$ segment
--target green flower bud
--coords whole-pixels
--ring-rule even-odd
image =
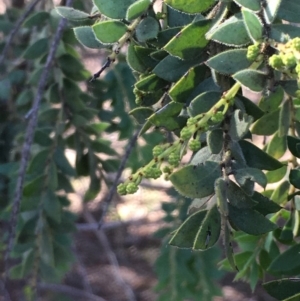
[[[198,151],[201,147],[201,142],[199,140],[193,139],[191,141],[190,139],[189,146],[190,150],[194,151]]]
[[[169,166],[164,166],[163,171],[162,169],[163,173],[168,173],[168,174],[172,173],[173,169]]]
[[[162,171],[158,168],[153,168],[153,179],[157,179],[158,178],[162,175]]]
[[[127,190],[126,189],[127,185],[124,183],[122,183],[117,186],[117,191],[119,195],[125,195],[127,194]]]
[[[269,65],[273,68],[278,70],[284,66],[282,59],[280,55],[274,55],[269,58]]]
[[[293,49],[297,50],[295,51],[300,51],[300,38],[298,37],[297,37],[293,39],[291,44],[292,44]]]
[[[145,167],[142,172],[143,172],[144,177],[149,179],[153,177],[153,168],[149,167]]]
[[[197,118],[193,117],[190,117],[187,121],[187,126],[191,126],[196,124],[197,122]]]
[[[282,61],[285,66],[289,68],[294,67],[296,65],[297,61],[293,53],[289,53],[282,56]]]
[[[162,154],[164,150],[162,146],[161,146],[158,145],[154,147],[152,151],[153,157],[157,157]]]
[[[211,117],[211,121],[215,123],[219,123],[219,122],[223,121],[224,117],[223,113],[219,111],[218,111]]]
[[[260,45],[258,44],[253,44],[255,45],[250,45],[247,50],[247,59],[251,61],[254,61],[257,57],[260,52]]]
[[[192,135],[193,134],[191,130],[186,127],[185,127],[181,130],[180,134],[180,138],[184,140],[188,140]]]
[[[126,192],[129,194],[131,194],[135,193],[138,189],[138,187],[135,183],[131,182],[132,183],[128,183],[126,188]]]
[[[171,163],[169,164],[175,167],[177,167],[179,165],[180,159],[180,155],[177,153],[174,152],[170,154],[168,158],[168,162]]]

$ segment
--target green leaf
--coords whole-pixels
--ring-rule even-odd
[[[234,226],[242,231],[251,235],[260,235],[274,230],[278,227],[262,215],[256,211],[252,209],[240,209],[233,206],[229,202],[229,218],[231,222],[233,222]]]
[[[220,129],[214,129],[216,130],[209,131],[207,134],[207,143],[210,150],[212,154],[219,154],[221,151],[223,147],[223,131]]]
[[[234,0],[235,3],[240,6],[246,8],[255,12],[259,12],[261,8],[260,0]]]
[[[209,67],[215,70],[220,73],[225,74],[229,74],[231,75],[243,69],[247,68],[251,65],[251,61],[248,60],[246,56],[247,52],[247,49],[232,49],[220,53],[216,55],[209,59],[206,63]]]
[[[286,279],[282,278],[282,279],[270,281],[262,284],[264,288],[270,295],[278,300],[284,300],[295,295],[300,293],[300,279]]]
[[[268,144],[266,152],[271,156],[277,159],[281,158],[285,153],[287,149],[287,140],[286,136],[279,137],[278,132],[276,132],[269,143]]]
[[[251,42],[251,39],[250,39],[245,26],[243,20],[239,19],[234,16],[233,16],[211,31],[207,36],[208,39],[211,39],[222,44],[224,44],[230,46],[238,46],[240,47],[245,45]]]
[[[54,266],[54,262],[53,245],[53,240],[51,230],[49,226],[48,225],[44,225],[42,229],[41,238],[39,241],[39,248],[41,256],[42,261],[50,266]]]
[[[300,6],[298,0],[290,0],[286,1],[282,1],[278,11],[277,16],[280,20],[281,19],[294,23],[299,23]]]
[[[296,169],[292,169],[290,172],[289,177],[290,183],[295,187],[299,189],[300,189],[300,170]]]
[[[90,177],[90,182],[89,187],[84,196],[84,201],[87,202],[95,199],[97,195],[98,195],[101,188],[101,180],[98,176],[92,175]]]
[[[260,135],[268,135],[268,136],[273,134],[278,130],[279,124],[279,120],[280,110],[278,109],[276,110],[266,114],[254,123],[254,124],[251,131],[253,134]]]
[[[281,43],[285,43],[292,39],[293,39],[300,36],[300,28],[294,25],[288,24],[272,24],[270,36],[270,38],[275,40],[277,42]]]
[[[246,113],[254,118],[254,122],[255,121],[263,116],[264,113],[263,112],[259,107],[250,100],[248,98],[244,97],[241,95],[237,95],[237,97],[235,101],[240,101],[245,109]]]
[[[288,101],[286,100],[281,107],[279,118],[279,128],[278,133],[279,137],[282,137],[287,135],[290,127],[290,122],[291,114],[290,101]]]
[[[300,244],[296,244],[281,254],[276,258],[273,260],[269,267],[268,271],[276,274],[285,275],[290,275],[290,276],[299,274],[300,270]]]
[[[206,68],[203,65],[190,68],[184,76],[180,78],[180,80],[175,83],[172,87],[169,92],[169,95],[173,101],[178,102],[183,102],[183,103],[187,101],[187,98],[198,84],[204,80]]]
[[[189,68],[203,62],[203,58],[201,57],[196,58],[193,60],[182,60],[176,57],[169,55],[159,62],[153,70],[154,73],[158,76],[170,82],[174,82],[178,80],[188,72]],[[169,71],[172,70],[172,72]]]
[[[201,12],[205,11],[215,4],[215,0],[204,0],[200,1],[194,0],[189,0],[188,2],[184,0],[165,0],[164,2],[173,8],[180,11],[191,14],[201,13]]]
[[[260,169],[254,168],[241,168],[243,169],[239,169],[234,172],[234,176],[236,180],[240,185],[244,185],[247,179],[255,182],[264,188],[266,187],[267,183],[267,179],[265,175]]]
[[[208,40],[206,40],[205,35],[210,26],[211,20],[201,20],[190,24],[185,27],[174,37],[167,43],[163,49],[165,50],[173,56],[189,60],[201,55],[205,48],[208,43]]]
[[[109,20],[107,21],[103,21],[96,24],[92,26],[92,28],[96,37],[101,43],[106,44],[112,44],[117,42],[127,31],[127,26],[123,23],[121,21]]]
[[[168,26],[172,28],[173,27],[184,26],[189,24],[194,20],[195,16],[195,15],[188,14],[172,8],[171,6],[167,6],[167,12],[168,22]],[[199,16],[199,15],[200,14],[196,15]]]
[[[160,78],[155,74],[152,74],[143,78],[135,84],[135,88],[141,91],[148,93],[152,91],[156,91],[166,86],[167,84],[167,82]]]
[[[48,49],[48,46],[49,38],[43,38],[36,41],[26,49],[23,55],[23,56],[25,59],[29,59],[31,60],[36,59],[47,53]]]
[[[204,219],[201,224],[195,238],[193,246],[193,249],[198,250],[204,250],[210,248],[215,245],[219,238],[221,229],[221,221],[220,214],[216,205],[214,205],[207,213]]]
[[[98,9],[101,13],[102,14],[110,18],[115,19],[125,19],[126,17],[126,13],[129,6],[135,2],[135,0],[116,0],[112,1],[102,0],[93,0],[94,4],[96,5]]]
[[[127,62],[130,68],[135,71],[141,73],[145,73],[147,70],[148,69],[143,62],[138,56],[136,51],[135,46],[133,42],[131,42],[128,47],[126,59],[127,59]]]
[[[63,149],[58,147],[54,153],[54,154],[53,158],[58,168],[65,174],[71,176],[75,176],[76,174],[76,173],[74,169],[71,165],[66,157],[64,152]]]
[[[264,12],[264,16],[266,19],[268,23],[273,23],[273,22],[275,19],[278,12],[278,10],[281,4],[282,0],[266,0],[265,3],[263,11]]]
[[[149,117],[154,113],[152,108],[146,107],[139,107],[130,111],[129,114],[132,115],[139,124],[144,124]]]
[[[130,21],[131,20],[135,19],[143,14],[148,8],[151,3],[151,0],[138,0],[132,4],[128,7],[126,15],[126,19]]]
[[[219,164],[212,161],[208,161],[203,164],[196,166],[188,165],[175,172],[170,176],[170,180],[178,192],[187,197],[196,198],[201,198],[209,195],[214,192],[214,183],[217,178],[221,176],[221,169]]]
[[[248,166],[250,167],[257,168],[263,170],[275,170],[283,166],[279,161],[270,156],[250,142],[243,140],[238,142],[241,148],[245,158]]]
[[[96,39],[95,34],[91,26],[81,26],[83,27],[78,27],[74,28],[74,32],[75,36],[80,43],[84,46],[93,49],[101,49],[107,47],[101,43]]]
[[[60,223],[61,219],[61,205],[58,198],[57,197],[53,191],[49,190],[48,189],[44,196],[43,200],[44,210],[47,215],[48,216],[55,221],[55,222]]]
[[[41,190],[44,185],[45,181],[45,175],[40,175],[24,185],[23,194],[26,197],[31,197],[35,195],[37,195],[41,193]]]
[[[241,188],[232,181],[229,181],[228,187],[227,190],[227,197],[229,201],[230,204],[235,207],[241,209],[249,209],[254,207],[256,203],[247,195],[245,194]]]
[[[31,15],[24,21],[23,26],[24,27],[30,28],[36,26],[41,26],[46,22],[47,22],[50,16],[50,15],[48,12],[44,11],[39,11]]]
[[[82,11],[75,9],[71,7],[59,6],[55,7],[56,10],[59,15],[71,21],[80,21],[85,20],[89,18],[89,14],[86,13]]]
[[[284,91],[282,87],[281,86],[277,86],[273,91],[270,91],[270,93],[268,97],[262,97],[259,103],[259,105],[260,109],[266,112],[269,112],[278,110],[279,107],[282,102],[284,95]]]
[[[296,80],[286,80],[282,81],[279,81],[280,86],[282,87],[287,94],[293,97],[297,97],[297,95],[296,93],[298,89],[298,85]]]
[[[170,130],[172,130],[180,128],[180,124],[178,122],[175,117],[177,117],[182,109],[183,108],[183,104],[174,102],[170,102],[162,108],[154,113],[148,119],[149,122],[156,126],[161,126],[165,127]]]
[[[194,245],[195,238],[203,220],[207,214],[207,210],[202,210],[196,212],[187,218],[182,225],[178,228],[173,236],[169,242],[170,245],[173,245],[182,248],[192,248]]]
[[[288,199],[288,195],[290,187],[290,183],[287,181],[283,181],[280,185],[279,184],[273,192],[271,196],[271,198],[275,203],[280,204],[285,203]]]
[[[300,158],[300,139],[292,136],[287,136],[287,144],[290,151],[295,157]]]
[[[257,202],[253,208],[254,209],[260,213],[264,215],[270,214],[271,213],[275,213],[282,209],[279,205],[268,198],[259,193],[255,191],[253,195],[251,196],[252,200],[256,201]]]
[[[31,161],[29,165],[28,170],[27,172],[30,174],[37,174],[35,175],[41,174],[44,172],[48,159],[50,155],[50,149],[44,149],[36,154]]]
[[[266,74],[260,71],[248,69],[247,70],[243,70],[238,72],[233,75],[233,78],[241,84],[253,91],[258,92],[262,91],[264,89],[267,78]]]
[[[213,91],[209,91],[203,93],[199,95],[195,98],[193,99],[188,108],[188,111],[191,116],[197,116],[198,114],[205,113],[211,109],[221,98],[222,97],[222,93]]]
[[[231,116],[230,123],[229,134],[232,140],[237,141],[241,139],[248,133],[250,125],[251,125],[253,121],[252,117],[246,114],[244,114],[239,110],[235,110],[233,115]]]
[[[266,172],[266,176],[268,181],[268,183],[275,183],[281,180],[286,174],[287,170],[287,166],[284,166],[274,171],[270,171]]]
[[[158,34],[159,30],[160,27],[158,22],[155,18],[148,16],[141,21],[137,27],[135,32],[136,34],[137,40],[140,42],[145,42],[152,39],[156,38]]]
[[[256,14],[248,10],[243,8],[242,11],[243,19],[248,33],[253,42],[260,42],[262,39],[263,29],[263,25],[261,21]]]

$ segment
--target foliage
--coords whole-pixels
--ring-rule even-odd
[[[174,301],[189,298],[208,300],[212,298],[211,281],[200,281],[216,277],[215,269],[209,277],[196,273],[200,265],[211,261],[204,269],[209,270],[216,257],[215,245],[221,235],[223,240],[226,257],[219,265],[224,269],[236,270],[236,278],[248,281],[253,289],[259,280],[270,274],[280,279],[263,284],[270,294],[280,300],[291,300],[300,295],[295,283],[300,272],[299,259],[299,172],[297,160],[300,156],[300,99],[300,28],[293,23],[298,21],[300,10],[297,0],[251,0],[202,1],[164,0],[161,9],[154,10],[155,0],[119,0],[113,1],[95,0],[89,14],[83,7],[68,8],[60,6],[50,13],[39,12],[24,23],[23,43],[17,44],[12,54],[16,58],[20,56],[32,74],[23,70],[24,65],[6,66],[7,74],[0,82],[2,101],[9,99],[16,118],[28,111],[49,49],[48,41],[57,26],[58,14],[70,20],[69,26],[75,29],[66,31],[57,51],[54,67],[49,75],[46,92],[41,106],[38,126],[32,150],[33,155],[27,172],[18,227],[18,239],[12,255],[22,258],[21,264],[12,269],[12,276],[32,273],[27,261],[34,257],[37,262],[35,274],[52,275],[42,271],[58,271],[56,249],[66,250],[66,235],[61,238],[61,230],[71,229],[73,224],[71,216],[64,208],[67,204],[66,193],[72,189],[69,177],[90,176],[90,187],[85,196],[85,200],[93,199],[100,189],[102,170],[109,172],[116,162],[115,153],[101,135],[105,131],[120,131],[120,137],[126,139],[131,135],[133,126],[128,115],[132,115],[141,126],[140,136],[145,137],[148,162],[142,167],[132,163],[133,173],[126,181],[118,186],[118,192],[122,195],[136,192],[143,178],[157,178],[163,175],[185,199],[186,205],[190,201],[189,215],[169,236],[169,245],[203,251],[196,254],[171,248],[163,249],[158,265],[170,258],[170,273],[158,267],[159,281],[158,289],[162,290],[161,300],[166,300],[166,292],[171,289]],[[8,182],[10,189],[3,189],[4,201],[13,192],[20,151],[16,145],[22,144],[22,119],[10,126],[11,118],[3,121],[3,129],[7,129],[16,142],[5,150],[0,169],[4,182]],[[74,35],[84,47],[109,50],[105,64],[92,78],[92,93],[87,93],[78,88],[78,81],[88,80],[89,75],[80,62],[78,55],[70,45],[74,45]],[[162,143],[148,135],[152,128],[161,129],[170,138]],[[242,87],[261,94],[258,105],[242,93]],[[76,150],[76,163],[74,169],[65,156],[65,149]],[[3,19],[2,31],[6,34],[15,16],[7,14]],[[255,135],[264,136],[263,149],[250,142]],[[30,40],[30,28],[37,25],[39,34],[35,40]],[[103,102],[112,98],[112,110],[108,112],[103,108]],[[166,211],[171,223],[176,224],[174,209]],[[112,156],[111,165],[98,154],[103,152]],[[7,219],[10,207],[6,200],[2,216]],[[121,51],[126,44],[126,63],[122,62]],[[104,70],[111,67],[103,79],[96,80]],[[117,116],[121,117],[119,124],[112,121]],[[232,241],[236,243],[237,252],[233,252]],[[199,296],[199,287],[204,289],[203,295]],[[43,28],[39,14],[43,14]],[[153,148],[151,159],[148,153]],[[124,113],[130,106],[131,112]],[[283,277],[297,277],[289,280]]]

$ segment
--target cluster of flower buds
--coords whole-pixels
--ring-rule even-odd
[[[201,149],[200,134],[209,128],[208,123],[211,125],[222,122],[224,118],[224,113],[217,110],[212,110],[210,114],[206,114],[206,121],[202,120],[205,114],[200,114],[194,117],[188,118],[185,128],[184,126],[180,133],[180,139],[173,143],[155,146],[152,151],[153,159],[145,166],[141,168],[134,174],[130,176],[128,180],[118,186],[117,190],[120,195],[132,194],[138,190],[138,186],[143,178],[152,179],[156,179],[164,174],[164,177],[167,181],[175,168],[178,167],[181,161],[181,157],[186,153],[186,146],[192,151],[195,152]]]
[[[279,45],[279,54],[272,55],[269,59],[269,63],[271,67],[277,70],[282,71],[293,69],[294,69],[297,74],[297,77],[300,77],[300,38],[295,38],[283,45]]]
[[[247,51],[247,55],[246,55],[248,60],[251,61],[255,61],[260,53],[261,48],[261,44],[257,43],[254,44],[249,46],[248,47]]]

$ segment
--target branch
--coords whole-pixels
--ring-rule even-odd
[[[38,290],[44,290],[42,291],[49,290],[65,294],[75,297],[79,297],[85,300],[96,301],[107,301],[101,297],[95,295],[70,286],[58,284],[39,283],[38,286]]]
[[[32,2],[17,21],[13,29],[10,33],[8,37],[7,41],[4,47],[0,56],[0,66],[2,65],[4,61],[8,51],[15,36],[19,30],[25,20],[30,14],[34,9],[35,7],[41,0],[36,0]]]
[[[122,286],[126,296],[129,301],[136,301],[136,299],[134,293],[131,288],[124,280],[120,274],[120,267],[117,259],[115,254],[114,253],[111,248],[108,240],[107,237],[102,229],[97,229],[99,230],[94,230],[94,232],[99,241],[104,249],[104,250],[113,269],[115,277],[118,283]],[[83,212],[84,217],[88,223],[92,224],[96,223],[96,221],[90,212],[85,208],[84,209],[84,214]]]
[[[113,60],[110,59],[110,57],[108,57],[105,63],[98,72],[94,74],[92,78],[91,78],[89,82],[92,82],[98,78],[99,78],[102,73],[105,69],[110,67],[110,66],[113,61]]]
[[[139,128],[129,141],[129,143],[126,150],[116,175],[113,183],[105,200],[103,201],[102,206],[102,211],[99,220],[98,225],[99,229],[102,225],[103,218],[104,218],[108,210],[108,208],[111,202],[117,187],[118,183],[123,171],[124,171],[127,161],[135,145],[139,135],[140,130]]]
[[[38,117],[38,113],[41,100],[43,96],[49,73],[52,66],[53,61],[55,58],[55,54],[64,29],[67,23],[66,19],[62,19],[59,24],[56,32],[53,39],[42,74],[40,80],[38,84],[36,96],[33,103],[29,121],[26,131],[25,135],[25,139],[22,150],[20,166],[17,178],[17,182],[13,201],[12,210],[12,214],[10,223],[10,227],[8,237],[8,245],[5,254],[5,268],[4,279],[6,280],[8,275],[9,263],[9,255],[12,249],[13,245],[16,235],[16,226],[21,202],[25,176],[27,167],[29,161],[31,145],[32,145],[34,134],[37,125]],[[74,0],[68,0],[65,6],[70,6]]]

